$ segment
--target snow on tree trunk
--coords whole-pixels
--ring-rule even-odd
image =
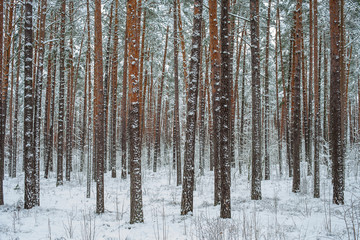
[[[251,193],[251,200],[260,200],[261,198],[261,158],[261,107],[260,84],[260,77],[259,38],[259,0],[250,0],[250,17],[251,39],[251,48],[252,82],[252,170]]]
[[[220,129],[220,151],[219,158],[221,162],[221,203],[220,218],[231,218],[231,200],[230,196],[231,176],[230,140],[230,103],[232,84],[232,64],[231,38],[231,28],[229,11],[230,11],[230,0],[221,0],[221,28],[220,32],[221,42],[221,69],[220,98],[220,111],[222,115]]]
[[[195,0],[194,3],[193,31],[192,36],[192,46],[190,62],[189,79],[189,83],[187,107],[187,114],[185,152],[183,179],[182,192],[181,207],[181,215],[185,215],[193,211],[193,202],[194,180],[194,164],[195,144],[196,122],[197,109],[198,89],[198,84],[200,68],[201,35],[202,15],[202,10],[203,4],[202,0]]]
[[[100,214],[104,212],[104,145],[104,118],[105,120],[104,111],[104,99],[103,78],[103,74],[102,33],[102,27],[101,20],[102,16],[101,11],[101,0],[95,0],[95,5],[94,20],[95,26],[94,30],[95,34],[94,39],[94,56],[95,54],[94,63],[94,110],[95,124],[94,129],[95,133],[96,173],[96,188],[97,192],[96,197],[96,213]]]
[[[65,16],[66,0],[62,0],[61,8],[60,35],[60,62],[59,71],[60,71],[59,75],[60,77],[59,82],[60,86],[59,87],[59,93],[58,128],[58,136],[57,157],[57,179],[56,186],[63,185],[63,168],[64,134],[64,104],[65,78],[64,80],[65,74],[65,20]]]
[[[209,26],[210,46],[211,68],[212,99],[213,105],[212,110],[213,108],[213,145],[214,167],[214,205],[220,204],[221,195],[220,162],[219,156],[220,134],[220,117],[221,119],[220,110],[220,76],[221,66],[219,39],[218,33],[217,10],[217,4],[216,0],[209,0]]]
[[[24,208],[29,209],[33,208],[37,202],[35,188],[35,160],[34,151],[33,110],[34,106],[33,93],[33,77],[32,73],[33,65],[32,61],[33,59],[33,41],[32,10],[32,0],[26,0],[25,3],[24,35],[25,36],[24,49],[24,75],[25,79],[24,102],[24,153],[23,160],[24,158],[25,180],[25,185]]]
[[[330,150],[332,162],[332,171],[333,193],[333,204],[344,204],[344,189],[345,185],[344,180],[344,160],[342,155],[341,124],[341,103],[340,80],[340,30],[341,26],[339,24],[340,19],[339,12],[339,6],[340,0],[330,0],[330,34],[331,48],[330,57],[331,61],[330,74],[330,122],[329,126],[330,140]]]

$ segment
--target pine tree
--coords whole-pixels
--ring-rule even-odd
[[[174,166],[176,163],[177,175],[177,186],[181,185],[181,159],[180,136],[180,131],[179,108],[179,93],[178,58],[178,40],[177,33],[178,23],[177,8],[177,4],[176,0],[174,0],[173,7],[174,27],[173,25],[174,49],[174,80],[175,90],[174,98],[175,96],[174,113],[174,125],[173,129],[174,161]]]
[[[214,0],[209,0],[209,26],[210,46],[211,68],[212,99],[213,121],[213,135],[212,139],[213,143],[214,169],[214,205],[220,204],[221,194],[221,174],[219,154],[220,136],[220,122],[221,116],[219,111],[220,109],[220,81],[221,61],[219,41],[218,31],[217,14],[217,2]]]
[[[260,69],[259,46],[259,0],[250,0],[250,17],[251,39],[251,54],[252,76],[252,173],[251,196],[251,200],[261,200],[261,133],[261,112],[260,79]]]
[[[137,4],[137,0],[129,0],[127,4],[127,8],[129,16],[128,22],[129,32],[129,62],[134,63],[129,65],[129,123],[129,150],[130,172],[130,224],[143,222],[142,194],[141,181],[141,156],[140,127],[140,117],[139,113],[140,107],[139,77],[138,79],[139,71],[139,41],[138,34],[140,34],[140,30],[137,26],[138,22]]]
[[[60,14],[61,14],[60,27],[60,37],[59,46],[60,48],[59,53],[60,57],[59,70],[59,99],[58,122],[58,131],[57,162],[57,179],[56,186],[63,185],[63,163],[64,141],[64,116],[65,112],[64,109],[64,105],[65,99],[64,101],[65,81],[65,28],[66,6],[66,0],[62,0]]]
[[[293,103],[292,110],[292,127],[292,148],[293,170],[293,183],[292,192],[300,192],[300,154],[301,132],[301,124],[300,117],[301,119],[300,102],[300,90],[301,68],[301,50],[302,12],[302,0],[297,0],[297,3],[295,13],[295,29],[294,50],[293,63],[295,70],[293,73],[294,75],[293,85],[292,92],[293,93],[292,98]]]
[[[192,38],[192,45],[190,65],[189,84],[188,92],[187,111],[187,122],[185,149],[184,167],[183,178],[182,192],[181,207],[181,215],[185,215],[193,211],[193,202],[194,180],[194,164],[195,144],[195,140],[197,112],[198,86],[200,67],[200,60],[201,40],[202,10],[203,4],[202,0],[195,0],[194,3],[193,29]]]
[[[32,73],[33,65],[33,37],[32,14],[32,0],[26,0],[25,3],[24,34],[25,38],[24,47],[24,72],[25,78],[24,107],[24,153],[23,160],[24,158],[25,180],[25,187],[24,208],[29,209],[33,208],[37,203],[35,185],[35,180],[36,168],[34,150],[33,111],[34,107],[33,90],[33,77]]]
[[[344,204],[344,165],[342,153],[341,126],[341,105],[340,82],[340,36],[341,26],[339,25],[340,19],[339,12],[340,0],[330,0],[330,32],[331,50],[330,57],[331,61],[330,72],[330,120],[329,128],[330,138],[330,150],[332,162],[332,171],[333,193],[333,204]]]
[[[94,21],[95,25],[94,32],[94,56],[95,54],[94,63],[94,121],[95,125],[94,128],[95,136],[96,170],[96,178],[95,176],[97,193],[96,196],[96,214],[104,213],[104,121],[105,117],[104,108],[104,101],[103,78],[103,74],[102,33],[102,27],[101,20],[102,16],[101,11],[101,0],[95,0],[95,4]]]
[[[219,157],[221,162],[221,205],[220,218],[231,218],[231,201],[230,197],[231,175],[231,163],[229,143],[230,131],[229,125],[230,123],[230,97],[231,99],[230,91],[232,87],[232,74],[229,73],[232,72],[231,61],[232,61],[231,52],[231,41],[230,37],[231,33],[230,22],[230,17],[229,13],[230,9],[230,0],[221,0],[221,7],[221,56],[222,61],[221,66],[221,82],[220,86],[221,90],[220,111],[222,115],[220,129],[220,153]]]

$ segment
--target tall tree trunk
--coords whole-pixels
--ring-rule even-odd
[[[91,133],[90,129],[91,123],[91,99],[92,101],[91,94],[91,42],[90,21],[90,6],[89,1],[91,0],[87,0],[87,55],[86,62],[87,70],[88,92],[88,96],[84,96],[89,98],[88,99],[88,110],[87,108],[88,116],[88,125],[86,130],[87,134],[88,155],[87,158],[87,190],[86,197],[90,199],[91,185],[91,179],[92,167],[94,168],[91,163],[91,147],[90,149],[91,142],[90,137]]]
[[[174,78],[175,92],[174,115],[173,141],[174,147],[174,153],[175,151],[174,158],[175,156],[174,162],[176,163],[177,175],[177,186],[181,185],[182,180],[181,177],[181,152],[180,139],[179,104],[179,88],[178,65],[178,45],[177,28],[178,24],[177,7],[176,9],[177,4],[176,0],[174,0],[174,4],[173,9],[174,13],[174,27],[173,31],[174,41]]]
[[[44,159],[45,165],[44,178],[48,178],[49,166],[50,160],[50,156],[53,152],[50,152],[50,142],[51,144],[50,135],[50,127],[52,126],[51,119],[51,114],[54,109],[50,108],[52,107],[51,103],[52,95],[52,88],[55,83],[52,78],[53,59],[53,55],[52,50],[53,44],[54,43],[50,42],[48,51],[47,60],[47,80],[46,95],[45,100],[46,98],[45,107],[45,124],[44,135],[45,143],[44,141],[45,154]],[[53,25],[50,29],[51,32],[50,39],[53,39],[53,34],[54,28]],[[55,16],[54,19],[55,21]]]
[[[324,35],[324,47],[323,51],[324,59],[324,93],[323,112],[323,134],[324,144],[323,148],[324,156],[324,161],[327,166],[329,172],[329,164],[327,156],[328,154],[328,150],[327,143],[329,142],[328,119],[327,114],[328,116],[328,100],[329,96],[328,91],[328,65],[327,46],[325,38],[325,32]]]
[[[13,155],[15,154],[13,151],[13,146],[15,141],[13,141],[13,117],[14,87],[14,73],[15,75],[14,66],[14,61],[15,57],[14,54],[15,46],[15,42],[13,34],[15,31],[15,27],[14,25],[13,30],[10,34],[11,38],[12,38],[11,55],[11,75],[10,79],[11,85],[10,97],[9,108],[9,125],[10,123],[9,130],[9,150],[8,171],[9,177],[12,177],[12,171]],[[10,2],[11,8],[14,8],[14,1]],[[15,11],[13,18],[16,19],[16,13]]]
[[[70,177],[72,169],[72,138],[73,126],[71,122],[71,118],[72,100],[71,101],[74,84],[74,71],[73,48],[73,1],[69,1],[69,29],[68,29],[70,37],[69,42],[69,49],[68,60],[66,68],[68,69],[67,80],[66,112],[66,133],[65,139],[66,137],[65,143],[66,141],[65,148],[65,160],[66,158],[65,175],[66,181],[70,181]]]
[[[339,6],[340,0],[330,0],[330,33],[331,49],[330,86],[330,123],[329,127],[330,139],[330,150],[332,161],[332,168],[333,198],[333,203],[340,205],[344,204],[344,166],[341,137],[341,101],[340,82],[340,73],[341,69],[340,62],[340,30],[341,26],[339,24],[340,19],[339,12]]]
[[[279,108],[280,108],[279,97],[279,93],[278,66],[278,54],[279,46],[278,37],[280,34],[278,25],[280,20],[278,16],[276,18],[276,23],[275,44],[275,74],[276,94],[276,117],[277,137],[278,152],[278,156],[279,172],[281,177],[282,175],[282,141],[281,132]],[[279,2],[279,0],[277,0],[277,5],[278,7]],[[277,11],[280,9],[277,7]]]
[[[195,0],[194,5],[193,27],[191,56],[190,65],[190,71],[187,107],[187,124],[186,135],[185,150],[184,167],[182,191],[181,210],[181,215],[185,215],[188,213],[193,211],[193,202],[194,180],[194,164],[195,142],[196,122],[198,91],[198,84],[200,68],[200,62],[201,40],[202,10],[203,4],[202,0]]]
[[[264,145],[265,165],[265,180],[269,180],[270,178],[270,158],[268,149],[269,143],[269,117],[270,112],[269,99],[269,53],[270,33],[270,29],[271,7],[271,0],[269,0],[268,8],[267,25],[266,41],[265,66],[265,119],[265,141]]]
[[[313,100],[313,63],[314,65],[313,56],[313,48],[314,50],[313,41],[314,43],[313,34],[313,0],[309,0],[309,49],[310,47],[309,54],[309,80],[308,89],[309,93],[308,98],[308,119],[307,123],[308,123],[307,129],[308,131],[306,137],[309,138],[305,142],[305,153],[306,161],[308,164],[307,174],[308,176],[312,175],[312,138],[313,114],[312,110]]]
[[[32,16],[32,0],[25,0],[25,9],[24,32],[25,36],[24,49],[24,73],[25,77],[24,108],[24,154],[25,182],[25,186],[24,209],[30,209],[37,205],[37,196],[35,188],[35,180],[36,168],[34,152],[33,110],[34,106],[33,93],[33,80],[32,71],[33,67],[32,63],[33,55],[33,39]]]
[[[58,139],[57,160],[57,181],[56,186],[63,185],[63,162],[64,140],[64,104],[65,72],[65,22],[66,0],[62,0],[61,8],[60,37],[60,64],[59,73],[60,77],[59,84],[60,84],[59,91],[59,99],[58,122]]]
[[[5,139],[4,137],[5,131],[3,131],[2,125],[6,122],[5,117],[6,116],[3,112],[2,92],[3,74],[3,69],[4,68],[0,67],[0,117],[0,205],[4,205],[3,187],[4,171],[4,157]],[[0,46],[3,46],[3,1],[1,1],[0,6]],[[3,49],[4,48],[0,47],[0,66],[3,66]]]
[[[97,191],[96,202],[96,213],[100,214],[104,212],[104,153],[105,155],[104,146],[104,123],[105,119],[104,102],[103,75],[102,33],[102,27],[101,20],[102,16],[101,11],[101,0],[95,0],[95,5],[94,20],[95,26],[94,30],[95,34],[94,39],[94,57],[95,55],[94,64],[94,110],[95,124],[94,128],[95,132],[96,164],[96,187]]]
[[[130,28],[129,24],[130,20],[130,10],[131,9],[127,8],[126,19],[125,44],[124,42],[124,55],[123,76],[123,83],[121,107],[121,153],[122,151],[121,164],[122,167],[121,172],[121,177],[122,179],[126,179],[127,175],[126,167],[127,149],[127,123],[126,119],[127,101],[127,78],[128,72],[127,74],[128,64],[128,48],[129,40],[128,42]]]
[[[213,109],[213,143],[214,165],[214,205],[220,204],[221,194],[221,174],[219,154],[220,136],[220,105],[220,81],[221,61],[219,41],[218,31],[217,12],[217,4],[216,0],[209,0],[209,25],[210,46],[211,68],[211,77]]]
[[[35,153],[34,151],[36,161],[35,164],[36,173],[35,176],[36,192],[37,198],[37,205],[40,205],[40,192],[39,194],[40,186],[40,147],[41,117],[41,110],[42,90],[43,72],[44,66],[43,61],[44,63],[44,57],[45,47],[44,43],[45,39],[45,27],[46,19],[47,1],[43,0],[38,4],[41,4],[41,10],[39,18],[40,18],[40,24],[38,44],[38,59],[36,68],[35,85],[35,94],[34,127],[34,135]]]
[[[130,181],[130,224],[143,222],[142,198],[141,179],[141,170],[140,127],[139,122],[140,118],[139,113],[140,108],[139,103],[140,99],[139,84],[139,37],[140,32],[137,26],[138,17],[137,12],[137,4],[136,0],[129,0],[127,5],[129,17],[128,21],[129,31],[129,60],[132,64],[129,65],[129,108],[129,141]]]
[[[321,54],[321,37],[320,40],[320,51],[318,45],[318,27],[317,18],[318,14],[317,5],[317,0],[314,0],[313,5],[314,13],[314,17],[313,21],[314,25],[314,90],[315,94],[314,95],[315,99],[314,114],[315,118],[314,133],[314,198],[320,198],[320,185],[319,168],[320,134],[320,130],[321,126],[320,121],[320,80],[319,76],[320,74],[319,67],[322,65],[318,62],[321,61],[321,55],[319,58],[319,51]]]
[[[261,200],[261,177],[262,173],[261,166],[261,107],[260,84],[260,68],[259,45],[259,0],[250,0],[250,18],[251,38],[252,80],[252,170],[251,193],[251,200]]]
[[[294,106],[292,114],[292,127],[292,142],[293,176],[293,183],[292,192],[300,192],[300,156],[301,134],[301,123],[300,98],[301,100],[300,93],[301,65],[302,62],[301,57],[301,42],[302,20],[302,0],[297,0],[295,15],[296,23],[295,28],[294,53],[294,66],[295,66],[293,91],[294,95],[292,95],[293,99]]]
[[[18,155],[18,125],[19,99],[19,86],[21,58],[21,51],[20,51],[22,47],[22,30],[23,28],[21,26],[22,22],[21,21],[19,29],[18,46],[17,61],[16,66],[17,64],[16,76],[15,97],[15,104],[14,109],[15,107],[14,118],[14,133],[13,140],[14,138],[13,153],[12,170],[12,177],[15,178],[16,176],[17,169]],[[21,7],[21,14],[19,15],[23,16],[23,7]],[[0,74],[1,76],[1,71]]]
[[[229,125],[230,123],[230,100],[231,96],[230,93],[232,86],[232,68],[231,46],[231,38],[230,15],[229,17],[230,5],[230,0],[221,0],[221,7],[221,56],[222,61],[221,66],[221,82],[220,86],[221,90],[220,111],[222,115],[220,129],[220,153],[219,157],[221,160],[221,201],[220,218],[231,218],[231,200],[230,196],[231,176],[231,164],[229,143],[230,131]]]
[[[112,1],[110,12],[109,22],[108,29],[108,39],[105,56],[104,78],[104,144],[104,172],[108,171],[107,170],[107,162],[108,156],[107,158],[108,138],[108,122],[109,102],[109,98],[110,100],[109,93],[109,79],[111,75],[109,74],[110,64],[110,53],[112,32],[113,12],[114,1]]]
[[[204,116],[205,112],[205,99],[206,95],[204,83],[203,68],[202,68],[204,56],[203,51],[203,45],[200,50],[200,59],[199,86],[199,103],[198,116],[199,138],[199,167],[200,175],[204,177],[204,154],[205,134]],[[203,21],[202,26],[201,35],[202,33],[202,39],[205,38],[205,25]]]
[[[111,153],[110,155],[111,157],[111,167],[112,177],[115,178],[116,176],[116,121],[117,99],[117,83],[118,61],[118,57],[117,59],[118,51],[118,33],[119,23],[118,14],[119,0],[115,0],[115,16],[114,39],[113,49],[112,64],[112,68],[111,72],[112,76],[111,77],[112,81],[111,96],[112,94],[111,115],[111,132],[110,130],[111,136],[111,145],[110,143],[111,149],[110,148]]]

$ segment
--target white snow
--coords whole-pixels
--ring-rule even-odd
[[[336,206],[331,203],[332,191],[331,179],[325,178],[326,171],[322,171],[321,186],[321,199],[312,199],[312,178],[302,176],[301,193],[295,194],[291,192],[292,184],[292,179],[287,177],[278,178],[274,168],[270,181],[262,181],[262,200],[256,201],[250,200],[250,184],[246,175],[239,176],[238,170],[232,169],[231,205],[232,209],[232,219],[220,220],[220,206],[213,206],[213,173],[206,168],[205,176],[201,177],[196,173],[196,190],[194,194],[194,215],[180,216],[181,196],[181,186],[176,187],[176,172],[163,166],[156,174],[143,166],[143,189],[144,223],[129,225],[130,204],[129,179],[121,180],[119,171],[116,179],[111,179],[111,173],[105,173],[105,213],[101,215],[95,215],[95,197],[96,185],[92,183],[91,199],[86,199],[86,173],[73,172],[71,182],[64,182],[64,186],[55,187],[56,183],[55,173],[51,173],[49,180],[41,177],[41,206],[30,210],[23,210],[24,184],[24,177],[21,172],[16,179],[12,179],[5,176],[4,187],[5,205],[0,207],[0,239],[24,239],[28,240],[37,239],[342,239],[355,238],[352,231],[354,223],[357,236],[359,236],[360,202],[360,189],[359,181],[354,177],[346,177],[345,206]],[[143,158],[143,165],[147,161]],[[93,238],[88,237],[91,233]]]

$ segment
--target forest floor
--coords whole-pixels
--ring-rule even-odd
[[[96,186],[92,185],[91,198],[86,198],[86,180],[85,173],[73,173],[71,182],[64,182],[64,186],[56,187],[56,180],[54,174],[48,179],[41,178],[41,206],[30,210],[23,210],[24,182],[24,177],[22,173],[16,179],[5,177],[4,186],[5,205],[0,207],[0,240],[15,239],[25,240],[56,239],[104,239],[108,240],[123,239],[274,239],[360,239],[360,179],[350,172],[346,179],[345,205],[339,206],[331,204],[332,194],[331,179],[326,177],[325,166],[322,166],[321,191],[321,199],[313,199],[312,194],[312,177],[302,176],[301,193],[291,193],[292,179],[287,177],[279,178],[275,170],[270,181],[262,181],[262,200],[254,201],[250,200],[250,183],[246,175],[240,175],[236,169],[232,169],[231,199],[232,219],[219,219],[220,206],[213,206],[213,172],[205,171],[205,176],[196,176],[196,190],[194,194],[194,215],[180,216],[181,194],[181,186],[176,187],[176,179],[175,172],[163,167],[157,173],[147,170],[143,171],[143,197],[144,223],[129,225],[129,200],[130,196],[129,185],[129,180],[113,179],[110,172],[105,174],[105,213],[101,215],[95,214]]]

